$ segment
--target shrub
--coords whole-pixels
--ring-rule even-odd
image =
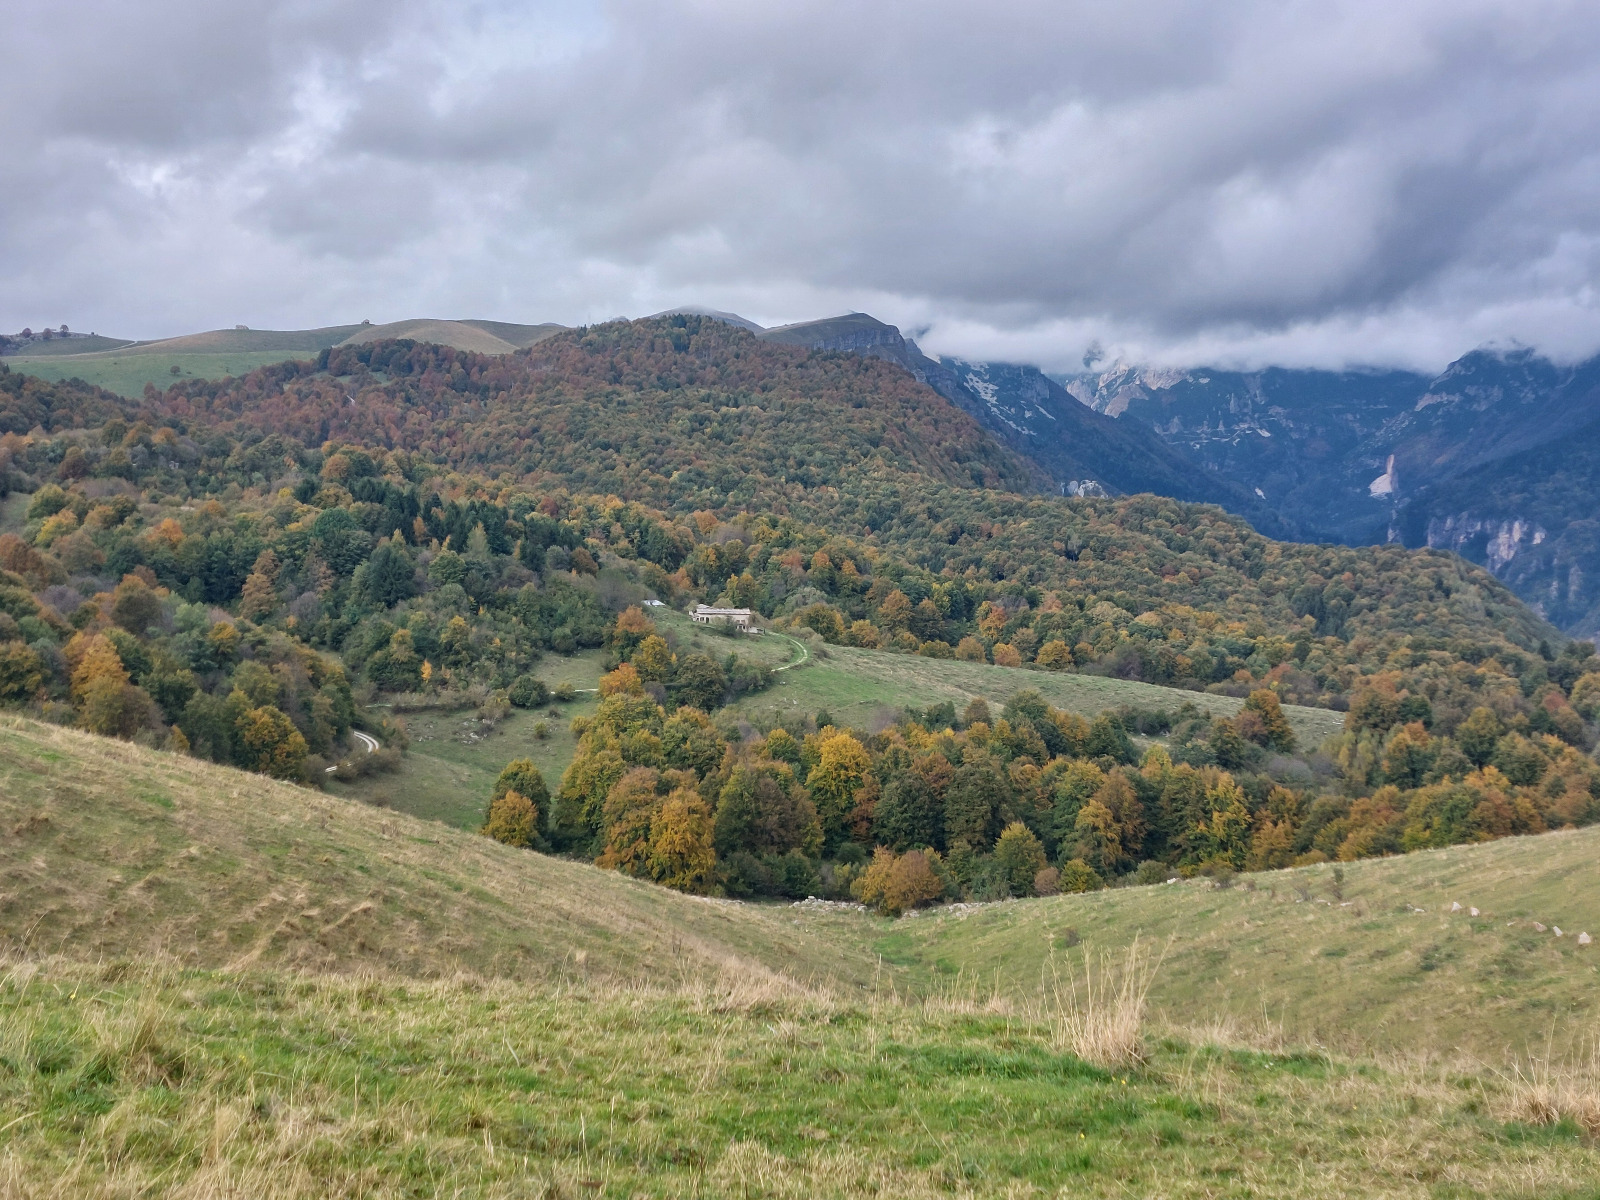
[[[1074,858],[1062,864],[1059,871],[1058,888],[1061,893],[1083,893],[1103,888],[1103,879],[1083,860]]]
[[[516,678],[507,692],[510,703],[519,708],[528,709],[538,708],[548,703],[550,698],[550,690],[544,682],[527,673]]]

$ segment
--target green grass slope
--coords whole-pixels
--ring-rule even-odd
[[[1067,1053],[1048,1014],[787,995],[730,982],[660,993],[578,986],[394,982],[256,973],[150,971],[22,962],[0,974],[0,1192],[20,1200],[58,1196],[311,1197],[744,1197],[783,1198],[1150,1197],[1594,1198],[1600,1150],[1574,1121],[1531,1127],[1515,1087],[1479,1067],[1347,1062],[1322,1055],[1163,1041],[1142,1067],[1103,1070]]]
[[[626,980],[676,978],[731,967],[757,974],[778,966],[794,977],[837,978],[847,986],[869,980],[877,964],[864,949],[849,956],[773,911],[688,897],[589,866],[502,847],[482,837],[194,760],[7,716],[0,716],[0,943],[12,953],[63,954],[94,959],[161,954],[200,966],[292,965],[303,969],[369,967],[425,976],[468,972],[531,979],[577,975]]]
[[[221,329],[156,341],[135,343],[128,351],[143,354],[159,354],[171,352],[206,353],[277,353],[280,359],[291,356],[313,356],[318,351],[338,344],[368,326],[354,324],[299,330],[262,330],[245,328]]]
[[[1105,709],[1124,705],[1174,710],[1187,701],[1216,716],[1231,717],[1244,703],[1236,698],[1091,675],[1054,673],[829,645],[825,659],[816,657],[776,676],[773,687],[742,699],[735,707],[748,717],[779,721],[785,712],[809,714],[824,708],[842,725],[864,729],[909,707],[924,708],[950,700],[960,712],[973,697],[981,697],[998,707],[1019,691],[1034,689],[1055,707],[1091,717]],[[1302,748],[1314,748],[1343,729],[1344,714],[1330,710],[1288,705],[1283,706]]]
[[[872,947],[910,972],[909,985],[921,989],[959,972],[1013,995],[1037,991],[1041,973],[1066,970],[1076,941],[1097,951],[1118,951],[1137,936],[1166,951],[1151,999],[1169,1019],[1184,1026],[1215,1020],[1281,1024],[1290,1037],[1356,1049],[1469,1049],[1489,1056],[1573,1045],[1591,1032],[1600,1010],[1600,943],[1578,945],[1584,931],[1600,938],[1600,827],[1344,864],[1342,886],[1328,865],[1241,877],[1236,886],[1220,890],[1205,880],[926,913],[899,922]]]
[[[199,352],[184,350],[168,350],[158,353],[136,353],[120,350],[105,353],[48,357],[9,357],[3,360],[12,370],[55,383],[77,379],[129,398],[141,397],[147,384],[163,390],[181,379],[217,380],[241,376],[292,357],[314,357],[314,352],[252,351]]]
[[[6,716],[0,727],[0,1187],[4,1196],[725,1196],[1460,1197],[1593,1198],[1600,1167],[1600,1075],[1559,1061],[1549,1086],[1494,1069],[1511,1049],[1564,1050],[1593,1021],[1594,952],[1573,937],[1595,915],[1597,830],[1350,865],[1336,895],[1330,868],[1258,876],[1254,891],[1191,883],[922,914],[893,923],[844,908],[767,908],[699,900],[433,825],[172,755]],[[1053,979],[1070,974],[1080,942],[1095,961],[1138,936],[1165,947],[1142,1063],[1096,1066]],[[1479,918],[1447,913],[1453,896],[1481,907]],[[1354,1060],[1353,1043],[1405,1051]],[[1335,1048],[1291,1049],[1314,1036]]]
[[[87,336],[76,336],[45,341],[32,341],[25,344],[25,356],[31,359],[78,355],[122,348],[135,344],[132,340],[92,334]]]
[[[54,351],[7,357],[4,362],[12,369],[53,382],[76,378],[127,397],[140,397],[148,384],[162,390],[183,377],[213,380],[248,374],[252,370],[292,358],[312,358],[323,349],[338,344],[363,328],[358,324],[303,330],[224,329],[154,341],[114,344],[109,348],[92,347],[91,352]],[[52,344],[71,346],[73,341]]]
[[[552,706],[558,712],[517,710],[488,727],[473,708],[442,708],[400,713],[411,743],[396,772],[366,776],[349,783],[329,781],[328,792],[466,829],[477,828],[482,822],[496,779],[508,761],[521,757],[532,760],[553,791],[575,752],[576,740],[571,731],[571,719],[592,714],[598,700],[594,692],[603,667],[601,651],[591,649],[568,656],[547,656],[531,672],[553,688],[564,681],[579,692],[574,701]]]
[[[148,384],[163,390],[181,378],[216,380],[244,375],[256,369],[294,358],[314,358],[321,350],[337,346],[401,337],[488,354],[503,354],[535,344],[566,328],[555,324],[530,325],[482,320],[450,321],[415,319],[379,325],[357,324],[298,330],[223,329],[153,341],[129,342],[106,338],[72,339],[40,344],[25,355],[9,356],[4,360],[12,369],[53,382],[76,378],[128,397],[139,397]]]

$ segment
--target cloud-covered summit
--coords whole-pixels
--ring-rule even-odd
[[[617,0],[596,5],[273,0],[250,3],[72,1],[22,7],[8,19],[8,69],[0,77],[9,151],[0,160],[0,329],[51,322],[147,337],[217,324],[296,325],[462,312],[518,321],[579,321],[695,303],[735,310],[769,325],[857,308],[919,331],[930,349],[1071,366],[1093,340],[1125,358],[1174,362],[1396,363],[1435,368],[1476,343],[1523,341],[1565,358],[1600,348],[1595,286],[1600,267],[1600,9],[1556,0],[1373,0],[1332,4],[1004,2],[885,5]]]

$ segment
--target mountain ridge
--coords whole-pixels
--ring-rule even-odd
[[[1029,457],[1050,474],[1060,495],[1100,495],[1150,492],[1189,502],[1218,503],[1244,516],[1270,535],[1288,532],[1271,511],[1240,488],[1192,475],[1186,463],[1142,427],[1121,425],[1087,409],[1035,367],[1004,364],[972,364],[960,359],[931,358],[895,327],[861,312],[774,328],[757,335],[760,340],[824,350],[853,352],[895,363],[973,417],[1009,447]],[[1002,371],[1009,372],[1014,382],[1003,398],[988,375]]]

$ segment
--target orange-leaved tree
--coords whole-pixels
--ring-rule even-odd
[[[940,861],[937,852],[912,850],[898,856],[886,848],[879,847],[866,871],[856,885],[856,894],[862,902],[875,907],[881,912],[897,917],[920,904],[940,898],[945,892],[944,882],[933,868]]]

